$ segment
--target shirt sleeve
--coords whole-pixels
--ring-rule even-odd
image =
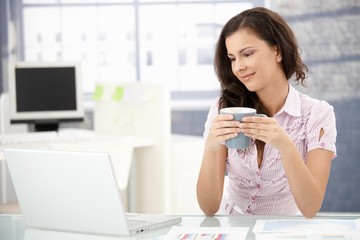
[[[325,101],[319,101],[313,105],[308,121],[307,132],[308,132],[307,145],[308,151],[319,148],[325,149],[333,152],[333,158],[337,157],[336,156],[336,138],[337,134],[336,125],[336,121],[333,107]],[[324,133],[320,139],[320,132],[322,128],[324,131]]]

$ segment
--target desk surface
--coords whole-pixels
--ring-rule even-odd
[[[162,239],[170,229],[172,227],[168,227],[127,238],[79,234],[60,232],[55,232],[32,229],[27,229],[24,225],[22,215],[18,214],[0,214],[0,239],[9,240],[35,240],[33,236],[36,236],[36,240],[52,240],[56,239],[69,240],[104,240],[127,239]],[[246,239],[255,239],[252,229],[256,222],[256,220],[263,219],[305,219],[301,216],[267,216],[245,215],[238,216],[218,216],[214,217],[196,216],[183,216],[182,221],[178,226],[191,227],[250,227]],[[360,213],[320,213],[315,219],[356,219],[360,218]]]

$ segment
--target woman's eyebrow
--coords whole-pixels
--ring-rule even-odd
[[[240,50],[239,53],[241,53],[246,50],[250,48],[253,48],[255,46],[249,46],[247,47],[246,47]]]

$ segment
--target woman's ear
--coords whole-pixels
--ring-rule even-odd
[[[276,60],[279,64],[282,60],[282,57],[281,50],[279,46],[275,46],[276,56]]]

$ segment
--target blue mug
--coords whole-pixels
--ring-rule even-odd
[[[256,109],[252,108],[242,107],[227,107],[229,108],[224,108],[220,109],[220,114],[229,114],[233,115],[234,119],[233,120],[241,122],[243,117],[248,116],[253,116],[268,117],[264,114],[258,114],[256,113]],[[248,148],[250,144],[250,138],[246,136],[242,133],[239,133],[236,137],[229,139],[225,141],[227,148],[243,149]]]

